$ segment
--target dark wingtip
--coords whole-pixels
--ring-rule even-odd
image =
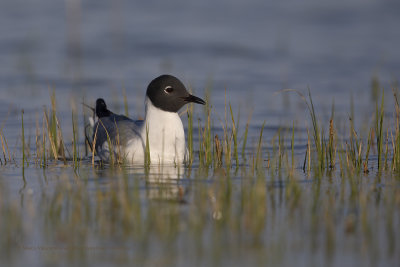
[[[113,113],[107,109],[107,106],[104,100],[105,99],[99,98],[96,101],[96,106],[95,110],[96,116],[100,118],[109,116]]]

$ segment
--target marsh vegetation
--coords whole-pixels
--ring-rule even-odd
[[[194,262],[198,265],[210,265],[251,264],[308,265],[394,265],[400,261],[400,185],[400,144],[398,91],[395,87],[391,92],[380,90],[376,99],[374,111],[366,125],[356,129],[352,110],[345,120],[336,118],[334,103],[328,120],[322,120],[314,105],[311,92],[281,91],[280,94],[294,94],[302,101],[309,127],[300,127],[303,122],[295,121],[266,133],[268,119],[256,127],[251,127],[251,113],[244,116],[230,104],[225,93],[225,110],[222,115],[213,109],[210,93],[206,90],[207,104],[203,110],[194,110],[192,105],[181,114],[183,119],[188,118],[186,131],[189,160],[184,166],[162,166],[148,162],[143,166],[126,164],[121,157],[104,164],[99,161],[85,138],[87,111],[80,116],[76,108],[71,108],[70,135],[64,133],[58,116],[56,95],[52,92],[50,108],[44,108],[29,128],[24,110],[20,114],[20,133],[16,145],[10,148],[7,136],[0,131],[1,148],[0,187],[0,244],[3,261],[17,264],[37,255],[42,263],[54,263],[95,262],[101,265],[114,262],[148,265],[184,265]],[[385,106],[385,98],[394,98],[392,107]],[[128,113],[126,97],[121,97],[124,109]]]

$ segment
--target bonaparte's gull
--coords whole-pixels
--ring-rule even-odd
[[[198,97],[189,94],[185,87],[180,80],[173,76],[169,75],[162,75],[151,81],[147,88],[145,103],[145,115],[144,120],[133,120],[125,116],[116,114],[108,110],[105,101],[97,98],[95,112],[98,119],[93,126],[93,141],[97,155],[104,161],[109,161],[112,157],[122,159],[130,163],[145,163],[146,145],[147,143],[150,154],[150,162],[153,164],[176,164],[184,162],[187,156],[187,150],[185,144],[185,135],[182,122],[177,112],[186,104],[191,102],[205,105],[205,101]]]

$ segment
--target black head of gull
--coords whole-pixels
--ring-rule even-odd
[[[171,75],[161,75],[150,82],[148,86],[146,94],[154,106],[164,111],[173,112],[177,112],[186,104],[191,102],[205,105],[205,101],[198,97],[192,95],[187,91],[185,87],[180,80],[175,77]]]

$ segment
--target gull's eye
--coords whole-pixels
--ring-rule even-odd
[[[174,89],[173,88],[172,86],[169,86],[165,87],[164,91],[168,94],[172,93]]]

